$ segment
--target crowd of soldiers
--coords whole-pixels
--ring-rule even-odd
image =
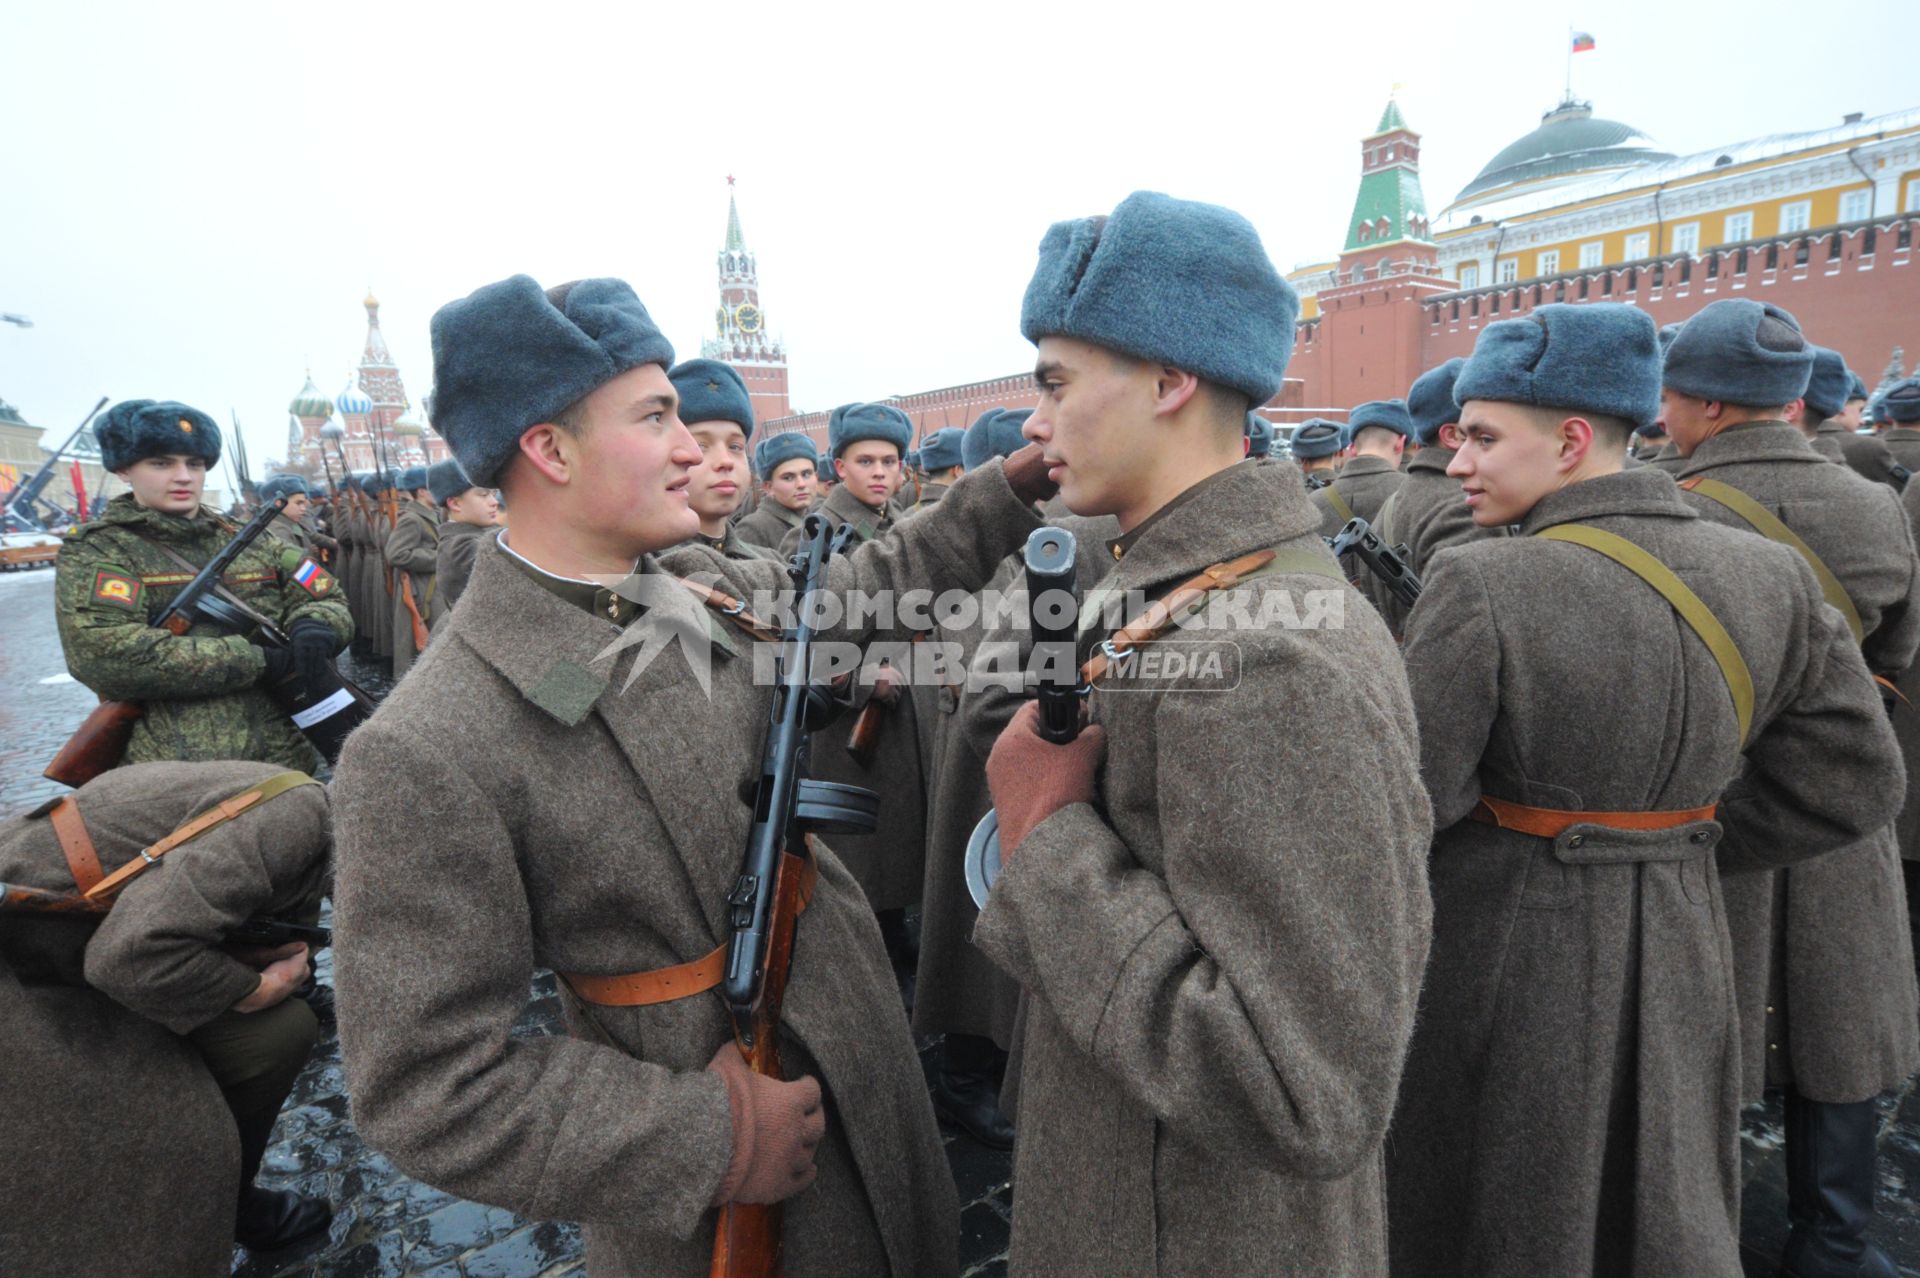
[[[115,404],[97,429],[105,462],[129,487],[62,549],[56,608],[74,677],[143,709],[116,769],[0,829],[0,989],[10,1030],[0,1060],[36,1090],[0,1200],[0,1267],[25,1272],[226,1272],[231,1242],[273,1250],[325,1228],[326,1202],[252,1184],[275,1117],[317,1034],[308,945],[236,945],[231,930],[263,914],[311,923],[332,897],[339,1029],[356,1128],[403,1171],[463,1197],[584,1225],[594,1274],[707,1273],[721,1211],[776,1204],[788,1274],[955,1275],[959,1206],[936,1122],[1014,1155],[1013,1274],[1740,1275],[1739,1109],[1771,1089],[1784,1096],[1793,1278],[1896,1273],[1873,1241],[1877,1098],[1920,1068],[1913,920],[1919,629],[1920,378],[1877,396],[1776,306],[1723,299],[1667,330],[1623,304],[1554,305],[1486,327],[1475,347],[1388,399],[1296,426],[1282,450],[1261,410],[1281,387],[1299,307],[1248,222],[1229,210],[1148,193],[1047,231],[1020,310],[1040,403],[927,434],[881,402],[834,409],[823,454],[800,432],[761,437],[740,375],[712,359],[680,362],[630,286],[616,279],[490,283],[433,316],[434,422],[456,459],[314,490],[294,475],[262,485],[283,511],[222,587],[292,636],[284,651],[202,620],[181,635],[149,621],[235,531],[198,499],[221,436],[204,413],[171,401]],[[826,578],[837,595],[994,594],[1017,587],[1030,532],[1066,529],[1077,552],[1082,730],[1046,732],[1026,680],[980,677],[1035,656],[1026,618],[988,607],[932,617],[851,608],[825,629],[865,654],[811,743],[811,776],[879,794],[875,829],[813,837],[773,1075],[750,1069],[718,987],[773,693],[749,650],[781,636],[744,601],[790,597],[812,513],[847,537]],[[348,648],[398,680],[331,769],[264,688]],[[1411,569],[1417,601],[1330,545],[1360,520]],[[512,1035],[539,970],[558,974],[569,1035]],[[981,905],[964,883],[969,837],[993,814],[1002,868]],[[1127,657],[1180,642],[1231,653],[1230,678],[1196,661],[1141,675]],[[675,655],[621,641],[643,620],[706,639]],[[915,1040],[939,1042],[930,1089]],[[109,1202],[123,1229],[84,1227]]]

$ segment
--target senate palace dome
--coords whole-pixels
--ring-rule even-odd
[[[1594,117],[1590,104],[1569,99],[1544,115],[1540,126],[1501,150],[1456,197],[1453,210],[1520,190],[1543,190],[1579,179],[1675,158],[1633,126]]]

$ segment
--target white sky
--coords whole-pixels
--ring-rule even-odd
[[[943,5],[357,3],[137,4],[10,0],[0,12],[0,309],[32,317],[32,330],[0,325],[0,396],[61,437],[99,396],[173,398],[244,422],[255,469],[283,450],[287,407],[309,366],[323,392],[338,394],[361,354],[366,288],[380,296],[385,333],[416,405],[431,387],[428,317],[441,303],[516,271],[550,284],[594,274],[628,278],[684,359],[711,333],[729,173],[738,175],[741,214],[772,329],[787,341],[795,406],[809,409],[974,380],[1028,367],[1017,306],[1049,222],[1104,211],[1139,187],[1222,203],[1249,216],[1282,270],[1338,250],[1359,173],[1358,147],[1397,81],[1408,122],[1424,134],[1423,187],[1436,214],[1499,148],[1530,130],[1562,94],[1568,21],[1599,43],[1573,60],[1575,93],[1678,153],[1920,105],[1910,72],[1912,41],[1894,0],[1862,0],[1822,11],[1793,0],[1750,0],[1734,20],[1715,6],[1619,0],[1575,10],[1518,0],[1460,4]]]

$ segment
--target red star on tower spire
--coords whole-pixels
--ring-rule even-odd
[[[736,178],[730,174],[726,178],[727,183],[731,187],[735,185]]]

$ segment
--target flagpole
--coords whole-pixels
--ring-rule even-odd
[[[1571,66],[1573,39],[1573,30],[1570,24],[1567,30],[1565,58],[1566,62],[1566,75],[1563,102],[1571,102]]]

